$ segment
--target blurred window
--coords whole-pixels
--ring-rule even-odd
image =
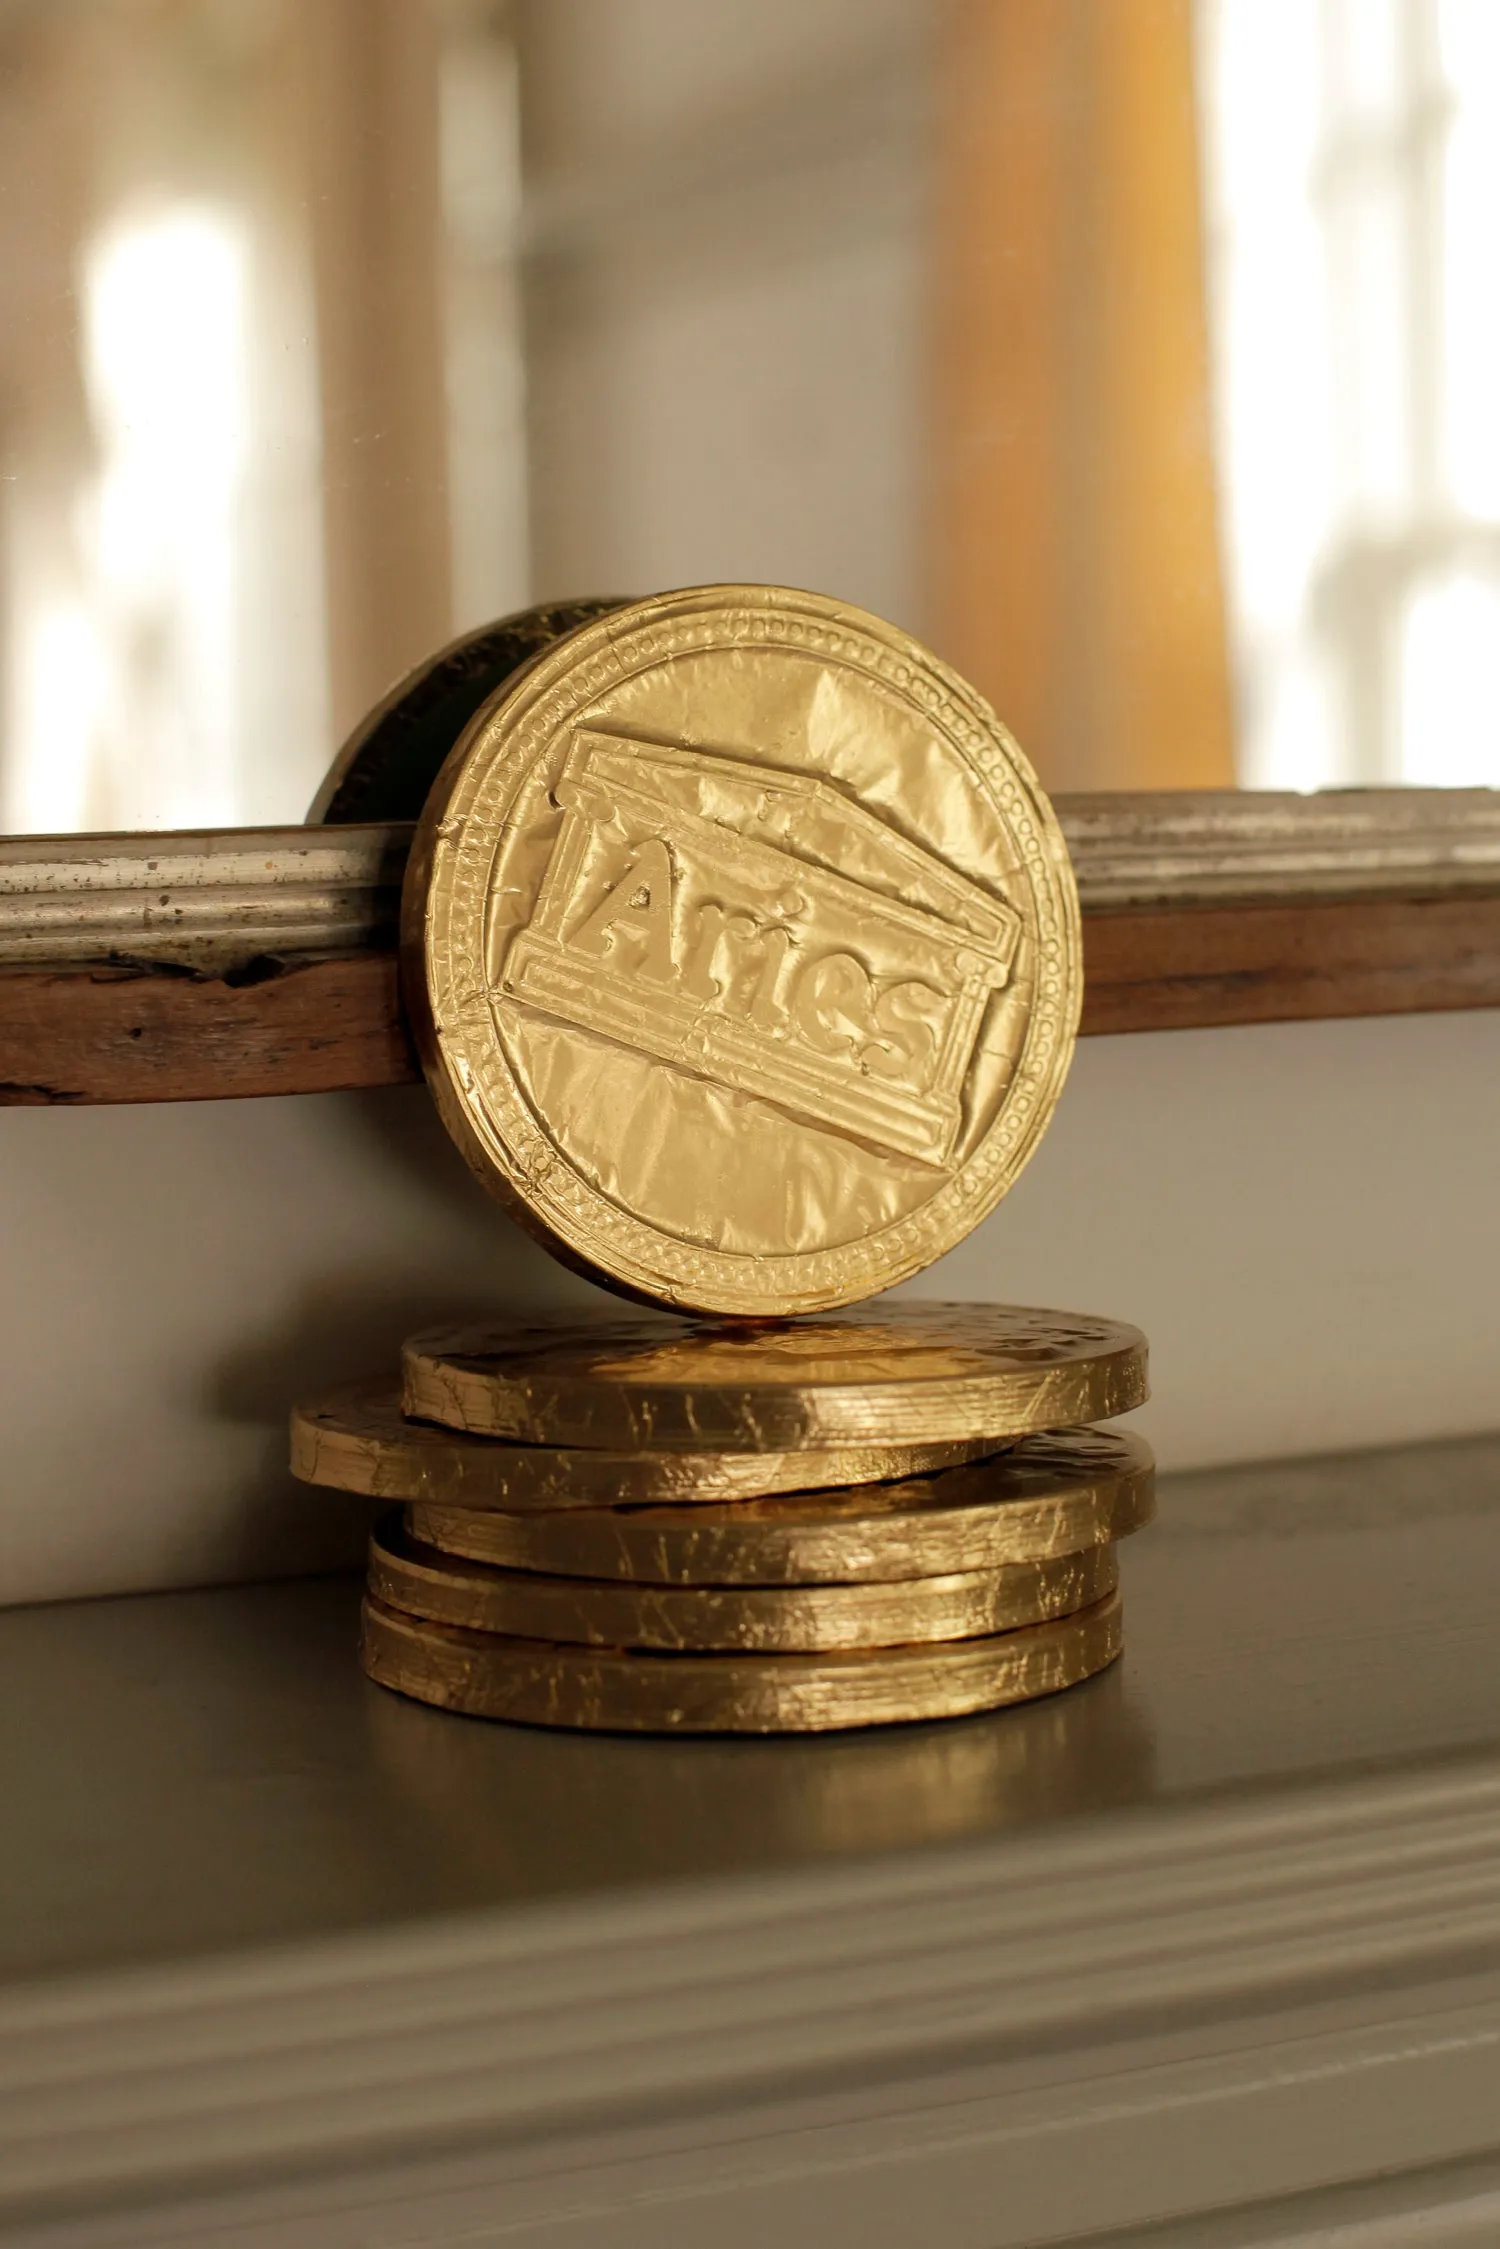
[[[1500,305],[1488,271],[1500,189],[1500,0],[68,0],[0,2],[0,830],[284,822],[301,817],[339,740],[402,673],[457,632],[537,598],[636,593],[714,578],[781,579],[862,601],[926,638],[991,696],[1054,789],[1500,780]]]
[[[1251,785],[1299,788],[1358,783],[1500,785],[1500,310],[1492,267],[1500,203],[1500,9],[1493,0],[1200,0],[1199,35],[1226,572],[1238,655],[1240,775]]]

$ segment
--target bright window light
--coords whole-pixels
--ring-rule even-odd
[[[1440,50],[1452,118],[1445,161],[1442,296],[1447,477],[1453,505],[1471,517],[1500,521],[1500,301],[1495,279],[1495,238],[1500,209],[1500,9],[1493,0],[1448,0],[1440,11]]]
[[[1493,275],[1496,214],[1500,212],[1500,0],[1199,0],[1199,60],[1225,572],[1238,677],[1240,777],[1250,785],[1300,788],[1399,781],[1500,783],[1500,311]]]
[[[1487,786],[1500,779],[1500,579],[1457,571],[1416,591],[1403,619],[1401,678],[1402,720],[1402,779],[1411,784],[1434,786]]]
[[[88,802],[90,766],[100,718],[101,664],[97,637],[91,617],[77,603],[38,603],[20,637],[10,723],[25,752],[11,781],[6,808],[7,822],[24,832],[59,832],[76,828]]]
[[[84,268],[85,373],[100,455],[93,538],[94,592],[108,657],[102,725],[141,794],[169,802],[184,823],[230,821],[236,816],[234,521],[246,449],[246,244],[234,219],[207,206],[186,205],[122,216],[94,242]]]

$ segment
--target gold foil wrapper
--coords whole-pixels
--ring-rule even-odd
[[[440,1114],[480,1178],[542,1241],[591,1277],[647,1303],[739,1317],[774,1318],[854,1303],[911,1276],[966,1236],[1006,1192],[1044,1133],[1071,1058],[1082,995],[1080,920],[1068,853],[1054,814],[1023,755],[984,700],[905,633],[849,605],[783,588],[743,585],[690,589],[627,604],[547,646],[483,706],[438,776],[419,820],[403,898],[403,973],[413,1031]]]
[[[909,1444],[855,1445],[788,1452],[728,1453],[590,1449],[521,1444],[480,1437],[402,1415],[399,1385],[377,1380],[349,1384],[292,1411],[291,1472],[305,1481],[392,1502],[420,1503],[447,1510],[504,1510],[520,1513],[609,1509],[660,1502],[691,1504],[740,1501],[778,1492],[873,1483],[920,1474],[990,1454],[991,1441],[978,1439]]]
[[[397,1524],[387,1524],[371,1535],[368,1581],[369,1593],[392,1610],[475,1631],[606,1648],[777,1653],[895,1647],[989,1636],[1073,1613],[1114,1591],[1118,1580],[1114,1547],[1103,1546],[999,1569],[881,1583],[762,1587],[682,1587],[553,1577],[496,1569],[443,1554],[408,1538]]]
[[[813,1448],[1002,1440],[1109,1419],[1146,1401],[1147,1350],[1141,1331],[1120,1322],[1024,1307],[913,1302],[863,1307],[859,1314],[807,1319],[765,1328],[637,1314],[603,1322],[561,1319],[439,1329],[411,1338],[403,1349],[403,1403],[407,1415],[521,1443],[609,1450],[779,1452]]]
[[[408,1529],[418,1541],[452,1554],[505,1569],[669,1585],[796,1585],[876,1582],[1006,1568],[1117,1541],[1141,1527],[1154,1513],[1154,1465],[1145,1441],[1119,1430],[1078,1430],[1024,1440],[1012,1451],[925,1477],[737,1502],[565,1509],[515,1513],[418,1506],[408,1510]]]
[[[546,1726],[622,1732],[735,1733],[809,1732],[948,1718],[1051,1695],[1105,1668],[1121,1650],[1121,1608],[1117,1592],[1074,1615],[1001,1634],[929,1646],[803,1654],[663,1654],[580,1648],[485,1634],[408,1617],[367,1595],[360,1656],[368,1677],[417,1700],[470,1715]]]

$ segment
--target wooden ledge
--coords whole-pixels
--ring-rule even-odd
[[[388,949],[276,964],[259,982],[243,983],[212,975],[172,975],[141,969],[100,967],[0,969],[0,1105],[124,1103],[308,1093],[406,1083],[421,1075],[402,1018],[395,951]]]
[[[0,969],[0,1104],[135,1102],[305,1093],[406,1083],[419,1075],[401,1009],[395,949],[388,937],[378,946],[328,957],[259,962],[251,975],[177,970],[158,965],[56,965]],[[1085,915],[1085,1034],[1112,1034],[1335,1017],[1500,1007],[1500,891],[1470,889],[1448,895],[1336,899],[1289,905],[1260,902],[1095,911]]]
[[[240,1097],[396,1085],[418,1076],[400,1005],[394,933],[410,828],[349,826],[0,840],[0,1104],[56,1104]],[[1300,797],[1239,792],[1147,793],[1058,799],[1085,913],[1085,1033],[1122,1033],[1329,1017],[1500,1006],[1500,791],[1373,790]]]
[[[1285,904],[1257,901],[1220,906],[1172,907],[1086,914],[1084,1034],[1123,1033],[1331,1018],[1500,1007],[1500,894],[1500,889],[1422,896],[1349,897]]]

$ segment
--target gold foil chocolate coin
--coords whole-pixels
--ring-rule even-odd
[[[1121,1609],[1117,1593],[1075,1615],[987,1637],[913,1647],[800,1654],[656,1654],[582,1648],[474,1632],[406,1616],[366,1595],[360,1658],[368,1677],[437,1707],[494,1719],[593,1730],[708,1733],[813,1731],[947,1718],[1052,1694],[1104,1669],[1121,1651]]]
[[[1006,1192],[1045,1129],[1070,1059],[1082,991],[1077,902],[1064,839],[1028,765],[983,699],[907,636],[868,614],[808,593],[725,585],[627,604],[547,648],[477,713],[428,795],[408,869],[402,913],[407,1000],[427,1076],[446,1124],[484,1182],[559,1255],[628,1295],[685,1309],[764,1318],[845,1305],[909,1277],[964,1237]]]
[[[386,1500],[431,1504],[449,1511],[499,1509],[519,1512],[616,1508],[654,1502],[702,1503],[916,1475],[986,1454],[991,1448],[984,1439],[916,1444],[849,1446],[818,1451],[734,1453],[580,1450],[478,1438],[402,1415],[399,1388],[387,1380],[356,1382],[293,1410],[291,1418],[291,1470],[301,1480]]]
[[[554,1319],[428,1331],[403,1348],[403,1402],[408,1415],[530,1444],[617,1450],[776,1452],[822,1447],[1005,1439],[1112,1418],[1145,1402],[1146,1340],[1133,1326],[1082,1315],[1006,1306],[909,1302],[764,1328],[638,1314],[608,1320]]]
[[[386,1524],[371,1534],[367,1590],[382,1603],[401,1612],[468,1629],[570,1644],[684,1651],[730,1650],[785,1652],[897,1646],[991,1635],[1075,1612],[1115,1590],[1118,1566],[1112,1545],[991,1570],[883,1583],[761,1587],[683,1587],[552,1577],[494,1568],[444,1555],[407,1537],[398,1525]]]
[[[880,1582],[1004,1568],[1119,1540],[1148,1522],[1154,1512],[1154,1470],[1150,1450],[1141,1439],[1118,1431],[1079,1430],[1027,1439],[1013,1451],[926,1477],[835,1490],[714,1504],[554,1509],[523,1514],[420,1505],[407,1510],[412,1536],[444,1552],[512,1570],[666,1585],[725,1586]]]

